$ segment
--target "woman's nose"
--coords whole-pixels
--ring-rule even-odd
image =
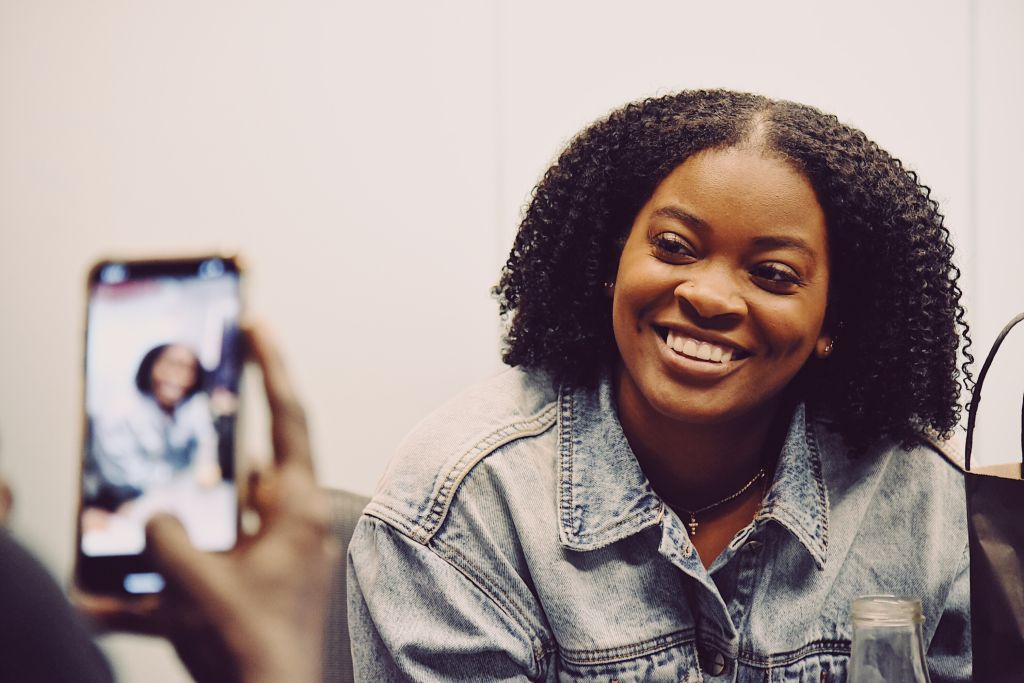
[[[747,306],[734,276],[721,269],[709,269],[699,274],[695,273],[687,279],[678,284],[674,293],[677,298],[688,303],[701,318],[718,318],[724,316],[744,316],[747,312]]]

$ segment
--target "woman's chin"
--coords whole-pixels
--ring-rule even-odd
[[[154,397],[160,408],[168,412],[173,411],[182,401],[184,397],[180,394],[176,394],[174,395],[157,395]]]

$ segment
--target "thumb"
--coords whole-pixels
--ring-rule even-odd
[[[158,514],[151,519],[146,526],[147,552],[168,583],[180,591],[194,598],[201,604],[207,604],[219,594],[218,587],[223,581],[224,571],[220,558],[205,553],[196,549],[192,544],[184,527],[175,517],[167,514]]]

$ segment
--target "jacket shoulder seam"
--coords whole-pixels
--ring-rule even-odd
[[[536,413],[523,419],[510,422],[492,430],[465,449],[439,480],[429,497],[429,508],[414,520],[376,496],[366,508],[366,513],[392,525],[420,544],[427,544],[438,530],[447,515],[456,491],[467,476],[479,462],[500,448],[521,439],[540,435],[547,431],[555,424],[558,408],[557,403],[552,402]]]
[[[529,643],[534,659],[535,675],[545,670],[547,657],[556,650],[551,638],[543,631],[531,627],[529,618],[518,606],[509,600],[502,598],[502,591],[467,557],[456,548],[438,539],[423,544],[389,521],[368,512],[367,516],[375,518],[378,522],[415,542],[423,547],[424,551],[436,557],[460,575],[477,591],[491,603],[520,633]]]

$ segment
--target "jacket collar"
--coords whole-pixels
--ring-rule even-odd
[[[663,504],[651,487],[628,443],[618,419],[610,382],[606,375],[595,391],[562,387],[559,392],[558,434],[560,457],[560,484],[559,488],[560,540],[564,546],[577,550],[595,550],[632,535],[659,522],[663,514]]]
[[[564,547],[581,551],[599,549],[662,522],[666,506],[651,487],[628,443],[618,419],[610,379],[606,373],[595,390],[562,387],[559,392],[558,435],[560,458],[560,483],[558,494],[560,521],[559,538]],[[804,405],[795,410],[779,460],[774,480],[755,521],[773,520],[791,532],[812,557],[819,568],[824,566],[827,548],[828,504],[817,445],[807,426]]]
[[[825,566],[828,544],[828,528],[829,502],[822,474],[821,459],[817,441],[807,420],[805,404],[799,404],[794,412],[790,427],[779,458],[774,480],[762,506],[755,519],[759,522],[763,520],[774,520],[794,535],[811,556],[820,570]]]

